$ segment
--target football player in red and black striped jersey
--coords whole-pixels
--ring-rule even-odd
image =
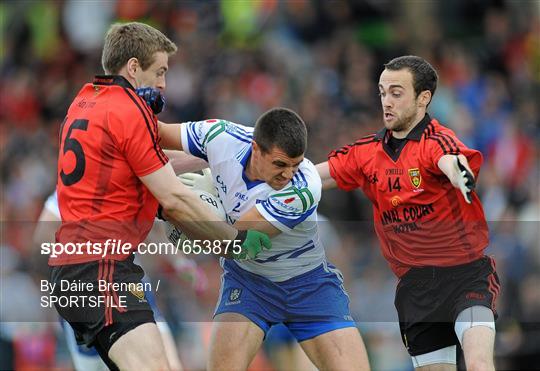
[[[317,165],[325,188],[337,187],[349,191],[360,187],[372,203],[375,229],[384,255],[393,271],[400,279],[396,294],[396,301],[402,337],[417,369],[435,364],[445,369],[455,369],[455,348],[461,344],[468,369],[493,370],[494,322],[496,315],[494,304],[500,289],[493,259],[483,255],[488,243],[488,229],[481,203],[473,188],[482,163],[481,153],[464,145],[451,130],[442,125],[428,114],[427,110],[437,86],[437,73],[429,63],[417,56],[404,56],[393,59],[385,65],[378,84],[383,111],[384,127],[378,133],[370,135],[330,153],[327,162]]]
[[[56,234],[56,242],[67,249],[61,253],[50,257],[51,284],[56,284],[53,295],[57,297],[82,298],[104,299],[99,306],[55,306],[61,315],[73,328],[79,343],[95,347],[110,369],[169,369],[161,339],[151,310],[142,291],[112,289],[112,283],[128,283],[139,284],[144,274],[143,269],[133,262],[133,251],[146,237],[152,226],[159,203],[170,220],[178,223],[191,238],[214,240],[239,240],[242,248],[260,251],[268,236],[255,231],[238,231],[221,220],[200,201],[198,197],[178,180],[168,159],[161,149],[155,106],[137,95],[136,89],[145,88],[164,90],[169,55],[176,52],[177,46],[159,31],[145,24],[134,22],[113,25],[106,35],[102,58],[105,76],[96,76],[93,82],[83,86],[71,105],[61,127],[57,185],[58,199],[62,223]],[[85,289],[61,289],[61,282],[73,283],[75,288],[83,282]],[[97,289],[104,281],[106,289]]]

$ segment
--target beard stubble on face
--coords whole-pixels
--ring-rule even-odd
[[[392,132],[398,133],[407,131],[411,126],[415,124],[415,119],[418,111],[416,106],[412,106],[409,110],[405,111],[402,116],[398,118],[394,124],[386,125],[387,129],[392,130]]]

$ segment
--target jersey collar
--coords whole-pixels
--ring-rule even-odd
[[[420,141],[422,137],[424,131],[428,125],[432,120],[427,112],[424,117],[409,133],[405,139],[408,140]],[[376,140],[380,141],[384,139],[385,141],[388,139],[388,135],[389,130],[383,127],[375,136]]]
[[[251,180],[247,177],[246,172],[248,161],[252,153],[252,149],[251,144],[250,144],[248,149],[240,161],[240,162],[243,167],[242,174],[242,178],[245,184],[247,189],[249,190],[260,184],[265,183],[265,182],[261,180],[257,180],[253,181]]]
[[[134,88],[127,79],[120,75],[96,75],[94,78],[93,84],[96,85],[118,85],[122,87],[130,89],[135,90]]]

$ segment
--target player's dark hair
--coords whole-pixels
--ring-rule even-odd
[[[253,139],[265,154],[271,151],[274,146],[285,152],[291,158],[299,157],[305,153],[307,145],[307,130],[304,121],[293,111],[282,107],[278,107],[270,110],[261,115],[256,122],[253,135]]]
[[[415,91],[416,97],[422,92],[428,90],[431,92],[432,97],[433,97],[437,87],[438,77],[437,73],[433,67],[427,61],[420,57],[416,56],[412,56],[402,56],[393,59],[384,65],[387,70],[398,71],[396,70],[408,69],[411,73],[413,77],[413,86]]]
[[[131,58],[136,57],[142,69],[145,70],[154,62],[154,54],[157,52],[165,52],[171,55],[177,51],[177,46],[160,31],[148,25],[137,22],[131,22],[129,23],[117,23],[112,25],[107,32],[103,49],[102,58],[102,66],[106,74],[118,74],[121,69]]]

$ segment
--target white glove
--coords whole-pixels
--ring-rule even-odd
[[[202,169],[202,175],[197,173],[186,173],[178,175],[178,177],[183,184],[190,188],[199,190],[204,191],[211,194],[216,197],[218,196],[216,188],[214,185],[213,178],[211,172],[209,168]]]
[[[454,156],[454,166],[456,171],[459,175],[457,179],[456,187],[459,188],[464,197],[466,202],[470,204],[472,200],[471,194],[475,187],[475,180],[473,175],[469,169],[464,166],[461,162],[457,156]]]

